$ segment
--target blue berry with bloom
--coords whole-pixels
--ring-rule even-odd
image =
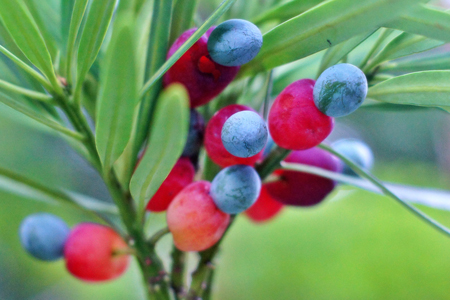
[[[262,46],[263,40],[262,34],[258,27],[249,21],[238,19],[231,19],[222,23],[215,28],[208,39],[208,51],[213,61],[221,65],[231,67],[240,66],[249,62],[258,54]]]
[[[38,213],[29,216],[22,221],[19,231],[20,240],[23,247],[29,254],[38,259],[46,261],[53,261],[62,258],[64,246],[70,230],[66,223],[61,219],[51,214],[45,213]]]
[[[196,111],[195,109],[191,109],[190,114],[190,122],[188,135],[186,144],[181,156],[187,157],[191,157],[198,154],[202,145],[203,141],[205,126],[204,120],[201,114]]]
[[[227,119],[223,126],[221,133],[222,144],[229,153],[235,156],[243,158],[251,157],[259,153],[266,145],[268,137],[268,132],[267,127],[263,119],[256,113],[252,111],[242,111],[232,115],[232,116]]]
[[[252,167],[244,165],[234,165],[224,169],[218,173],[212,182],[210,192],[211,197],[218,208],[222,211],[229,214],[237,214],[247,209],[254,204],[259,196],[261,189],[261,180],[256,170]]]
[[[326,115],[332,117],[338,117],[345,116],[355,111],[363,102],[367,96],[368,88],[367,80],[365,75],[360,69],[353,65],[345,63],[342,63],[331,67],[325,70],[316,81],[313,92],[314,102],[317,108]]]
[[[374,158],[373,153],[371,149],[368,145],[361,141],[356,139],[344,139],[336,141],[332,144],[332,148],[337,152],[343,155],[360,167],[365,170],[369,171],[372,169],[374,162]],[[358,176],[349,166],[345,165],[342,172],[347,175],[354,176]]]

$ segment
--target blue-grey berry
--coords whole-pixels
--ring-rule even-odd
[[[201,146],[203,142],[204,132],[204,120],[201,114],[196,111],[195,109],[191,109],[190,116],[190,122],[188,135],[186,144],[181,156],[188,157],[194,156],[199,153]]]
[[[343,139],[333,143],[332,148],[337,152],[343,155],[360,167],[365,170],[369,171],[372,169],[374,162],[374,157],[370,147],[363,142],[359,140],[353,139]],[[347,175],[354,176],[358,176],[351,168],[346,165],[345,164],[342,172]]]
[[[243,158],[251,157],[259,153],[263,149],[267,142],[268,136],[268,132],[267,127],[263,119],[256,113],[252,111],[242,111],[232,115],[232,116],[227,119],[222,128],[221,135],[222,143],[228,152],[235,156]]]
[[[320,111],[328,116],[335,117],[339,117],[347,115],[353,112],[362,104],[366,97],[368,90],[368,83],[365,75],[360,69],[353,65],[345,63],[342,63],[331,67],[325,70],[316,81],[313,92],[314,101],[316,106]]]
[[[19,231],[20,240],[22,245],[27,252],[36,258],[47,261],[51,261],[59,259],[63,256],[63,251],[66,240],[69,234],[70,230],[66,223],[61,219],[51,214],[45,213],[38,213],[29,216],[22,221]]]
[[[212,32],[208,40],[207,47],[212,60],[221,65],[230,67],[242,65],[252,60],[259,52],[262,46],[263,40],[262,34],[258,27],[249,21],[238,19],[232,19],[224,22],[217,26]]]
[[[211,185],[210,194],[217,207],[222,211],[229,214],[237,214],[247,209],[254,204],[259,196],[261,188],[261,180],[258,174],[253,167],[244,165],[234,165],[224,169],[216,175]]]
[[[270,153],[273,148],[274,148],[275,144],[274,140],[273,139],[270,134],[270,131],[268,131],[268,137],[267,142],[264,149],[263,154],[263,158],[266,158]]]

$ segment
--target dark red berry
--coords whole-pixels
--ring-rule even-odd
[[[266,184],[267,191],[275,199],[286,205],[303,206],[311,206],[320,203],[334,188],[336,184],[333,180],[303,172],[283,170],[276,170],[273,174],[279,177],[279,180],[272,182]],[[316,147],[311,149],[300,151],[294,151],[284,160],[287,162],[304,164],[321,168],[329,171],[340,172],[342,166],[339,160],[334,156],[322,149]]]
[[[210,34],[214,28],[211,28],[208,32],[199,39],[165,74],[163,78],[164,87],[176,82],[183,84],[188,91],[190,99],[191,107],[194,108],[205,104],[218,95],[234,78],[239,71],[239,67],[228,67],[220,65],[211,60],[207,47],[207,42]],[[183,33],[173,44],[168,53],[167,58],[170,58],[173,54],[196,30],[196,28],[192,28]]]

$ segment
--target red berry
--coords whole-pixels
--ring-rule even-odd
[[[118,251],[122,251],[128,247],[125,242],[113,229],[99,224],[89,223],[81,223],[73,229],[67,239],[64,249],[64,255],[68,271],[77,278],[87,281],[102,281],[114,279],[124,273],[129,263],[129,256],[122,254],[113,254]]]
[[[209,194],[211,184],[206,181],[199,181],[191,184],[182,190],[175,198],[170,205],[167,211],[167,221],[169,229],[172,233],[175,246],[182,251],[201,251],[211,247],[222,237],[229,223],[230,217],[228,214],[224,213],[217,208],[213,200]]]
[[[313,90],[315,81],[310,79],[302,79],[291,84],[282,91],[276,99],[270,111],[268,119],[270,133],[276,144],[283,148],[294,150],[304,150],[316,146],[324,140],[332,131],[334,124],[334,119],[325,115],[317,109],[313,99]]]
[[[195,170],[193,165],[189,158],[180,158],[176,163],[171,171],[167,177],[161,185],[155,194],[150,200],[146,208],[148,210],[154,212],[161,212],[166,210],[171,202],[174,198],[182,189],[188,185],[193,182],[195,174]]]
[[[214,28],[211,28],[208,32],[199,39],[165,74],[163,78],[164,87],[176,82],[183,84],[188,91],[192,108],[206,104],[220,93],[234,78],[239,71],[239,67],[228,67],[220,65],[211,60],[207,47],[207,42],[210,34]],[[166,58],[170,58],[174,53],[196,30],[195,27],[184,32],[174,43],[171,47]]]
[[[223,125],[229,117],[238,112],[245,111],[255,111],[251,108],[243,105],[234,104],[225,107],[216,112],[207,125],[205,133],[204,143],[206,151],[211,160],[220,166],[225,167],[238,164],[253,166],[256,162],[262,158],[262,151],[252,157],[244,158],[237,157],[229,153],[223,145],[221,136]]]
[[[277,170],[273,173],[279,176],[280,180],[272,182],[266,184],[267,192],[276,200],[286,205],[303,206],[310,206],[320,203],[334,188],[336,183],[332,180],[322,177],[302,172],[282,170]],[[300,151],[293,151],[285,160],[286,162],[299,163],[322,168],[330,171],[339,172],[342,166],[339,160],[334,156],[324,150],[316,147],[311,149]]]
[[[267,191],[265,184],[263,184],[261,190],[260,195],[256,202],[250,208],[245,211],[246,216],[256,223],[260,223],[268,221],[276,216],[283,208],[283,204],[273,199]]]

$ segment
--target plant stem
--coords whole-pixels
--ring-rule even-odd
[[[398,197],[393,193],[380,181],[374,176],[368,173],[355,164],[350,160],[344,156],[334,150],[330,147],[320,143],[319,147],[338,157],[343,161],[355,172],[360,176],[367,179],[380,189],[384,194],[392,198],[411,212],[430,225],[434,227],[434,228],[448,236],[450,236],[450,229],[441,224],[428,216],[415,207],[408,203]]]
[[[180,299],[185,296],[186,290],[184,283],[185,269],[186,253],[181,251],[174,246],[173,247],[172,254],[171,283],[171,287],[174,292],[176,300]]]
[[[77,131],[85,135],[84,144],[90,154],[93,165],[102,176],[117,207],[122,220],[128,232],[129,238],[129,244],[136,249],[136,254],[144,279],[145,285],[148,289],[147,293],[148,299],[161,300],[170,300],[165,272],[162,263],[155,253],[154,248],[149,245],[145,239],[142,225],[136,221],[136,212],[129,194],[122,191],[122,188],[113,170],[107,172],[103,172],[99,156],[96,149],[95,138],[82,112],[80,107],[73,103],[69,103],[68,98],[55,97],[55,99],[67,115],[69,119]]]
[[[262,180],[263,180],[272,173],[275,169],[280,168],[281,168],[280,162],[284,160],[289,154],[291,150],[284,149],[277,146],[271,151],[271,152],[269,156],[265,159],[263,163],[257,166],[256,169]]]

